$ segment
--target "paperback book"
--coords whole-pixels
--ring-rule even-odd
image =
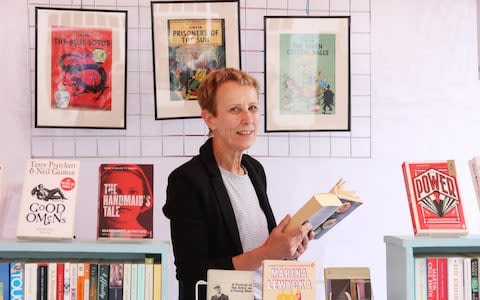
[[[355,300],[369,300],[373,299],[372,294],[369,269],[365,267],[330,267],[324,269],[325,295],[326,300],[346,299]]]
[[[212,269],[207,270],[207,299],[225,299],[248,300],[253,299],[253,287],[254,273],[256,272],[250,271],[228,270]]]
[[[80,161],[64,160],[36,159],[29,159],[27,163],[22,195],[17,226],[17,231],[16,236],[20,239],[74,239],[74,234],[75,214]]]
[[[263,278],[262,282],[263,288],[263,299],[316,299],[316,271],[315,262],[311,261],[285,260],[263,260]]]
[[[97,238],[102,239],[109,238],[132,239],[153,239],[153,209],[154,205],[153,182],[153,164],[101,164],[99,171],[99,194]]]
[[[308,221],[312,224],[316,239],[321,237],[337,224],[349,215],[363,203],[361,199],[352,191],[345,190],[344,186],[346,182],[341,178],[328,193],[317,193],[304,204],[292,217],[286,228],[287,233]]]
[[[439,161],[427,161],[403,162],[402,167],[413,228],[415,235],[464,235],[468,232],[463,210],[462,200],[458,186],[454,160],[441,160]]]

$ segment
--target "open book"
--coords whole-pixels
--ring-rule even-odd
[[[354,210],[363,203],[359,197],[352,191],[348,191],[344,189],[345,181],[341,178],[328,193],[317,193],[304,204],[292,217],[286,228],[287,232],[296,228],[307,221],[312,224],[315,234],[315,239],[317,239],[350,214]]]

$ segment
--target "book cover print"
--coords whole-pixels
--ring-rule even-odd
[[[263,263],[263,299],[316,299],[316,270],[315,263],[311,261],[283,260],[265,260]]]
[[[226,270],[210,269],[207,272],[207,299],[216,300],[226,299],[247,300],[253,299],[253,290],[254,272],[252,271]]]
[[[335,40],[336,36],[333,34],[293,34],[287,33],[280,36],[280,114],[285,115],[290,115],[307,114],[312,115],[329,114],[335,114],[335,94],[336,90],[335,81]]]
[[[467,230],[460,193],[457,181],[454,161],[446,161],[408,162],[404,162],[402,166],[409,201],[409,205],[415,234],[430,233],[460,233],[465,234]]]
[[[339,208],[321,224],[316,228],[314,228],[315,238],[316,240],[325,234],[332,228],[337,224],[344,219],[357,208],[362,204],[362,202],[349,200],[347,199],[339,198],[343,205]]]
[[[72,109],[111,110],[112,101],[111,97],[112,79],[112,30],[104,28],[77,28],[58,26],[53,26],[51,30],[51,97],[51,109]]]
[[[79,165],[79,161],[39,159],[32,159],[27,161],[26,171],[20,208],[17,229],[17,238],[73,239],[74,233],[76,196],[78,188]]]
[[[169,35],[168,40],[170,98],[172,101],[189,100],[197,100],[197,90],[201,82],[206,75],[215,70],[226,67],[225,50],[224,23],[224,19],[180,19],[176,20],[168,20],[168,31]]]
[[[153,164],[102,164],[99,169],[99,198],[98,215],[97,238],[124,238],[149,239],[153,238],[153,207],[154,203],[153,184]]]

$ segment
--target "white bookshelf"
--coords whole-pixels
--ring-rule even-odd
[[[415,278],[414,259],[416,256],[428,254],[432,255],[473,253],[480,253],[480,236],[448,237],[449,238],[429,237],[395,236],[385,236],[384,240],[386,244],[386,262],[387,284],[387,298],[390,300],[402,299],[400,300],[415,300]]]
[[[156,256],[161,255],[162,267],[162,299],[169,299],[169,282],[170,258],[171,248],[170,243],[166,242],[153,241],[121,242],[94,241],[90,242],[70,241],[30,241],[0,240],[0,260],[41,259],[49,260],[78,259],[92,260],[99,259],[105,259],[124,260],[128,261],[135,260],[142,260],[147,256]]]

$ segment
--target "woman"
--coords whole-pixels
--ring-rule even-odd
[[[201,115],[212,135],[200,149],[200,153],[171,173],[168,180],[166,204],[163,209],[165,216],[170,219],[171,235],[179,284],[179,299],[194,299],[194,287],[197,280],[206,280],[207,269],[256,270],[254,289],[256,299],[261,297],[261,264],[264,259],[295,259],[303,253],[313,235],[310,224],[306,224],[289,233],[282,232],[291,218],[287,215],[277,227],[266,193],[266,177],[262,165],[255,159],[244,153],[255,142],[259,119],[258,97],[259,85],[253,77],[239,70],[228,68],[212,72],[203,80],[198,92],[198,101],[202,110]]]
[[[100,194],[98,238],[153,238],[153,191],[151,187],[151,183],[153,179],[153,165],[123,164],[102,164],[100,170],[100,185],[99,190]]]

